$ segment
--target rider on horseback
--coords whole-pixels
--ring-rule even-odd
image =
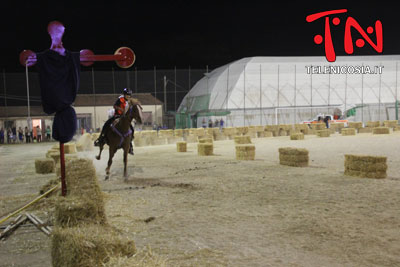
[[[102,129],[101,133],[99,137],[94,143],[95,146],[100,146],[100,144],[105,144],[106,142],[106,138],[105,134],[112,123],[124,114],[128,104],[128,100],[129,100],[132,94],[132,91],[127,88],[126,87],[123,91],[123,95],[119,96],[113,107],[114,107],[115,113],[114,111],[114,116],[107,120],[104,125]],[[131,141],[131,142],[129,150],[129,154],[134,155],[133,151],[132,140]],[[130,127],[132,131],[132,138],[133,140],[133,128],[131,124]],[[118,120],[115,122],[117,123],[119,121]]]

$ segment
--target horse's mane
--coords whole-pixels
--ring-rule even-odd
[[[140,101],[138,99],[134,98],[130,98],[128,102],[130,106],[137,105],[141,105]]]

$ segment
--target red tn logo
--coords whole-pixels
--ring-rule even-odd
[[[353,28],[359,32],[364,39],[356,39],[356,46],[360,48],[364,46],[366,40],[377,53],[382,53],[383,49],[383,37],[382,24],[380,20],[375,21],[375,30],[372,26],[367,27],[366,32],[353,17],[349,16],[346,21],[345,25],[344,44],[344,49],[347,54],[353,54],[354,49],[353,44],[353,40],[351,32]],[[336,60],[336,56],[333,44],[331,33],[330,19],[329,15],[337,14],[346,13],[348,9],[342,9],[338,10],[325,11],[318,13],[312,14],[306,17],[306,22],[312,22],[321,18],[325,18],[325,27],[324,38],[322,35],[318,34],[314,36],[314,42],[317,44],[321,44],[324,40],[325,53],[325,57],[329,62],[333,62]],[[333,25],[338,26],[341,22],[339,18],[335,16],[332,20]],[[376,42],[374,43],[369,36],[375,32],[376,38]]]

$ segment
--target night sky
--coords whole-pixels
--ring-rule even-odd
[[[344,34],[344,21],[349,16],[354,17],[365,30],[367,26],[372,26],[378,18],[383,23],[383,55],[400,54],[400,23],[398,11],[393,2],[374,1],[355,4],[337,1],[319,1],[317,5],[309,1],[281,1],[274,5],[269,1],[98,1],[84,1],[74,4],[69,1],[18,1],[17,4],[2,4],[0,22],[1,36],[1,68],[7,71],[24,71],[23,67],[19,65],[18,56],[23,49],[30,49],[34,51],[41,51],[50,47],[50,39],[46,30],[47,24],[53,20],[58,20],[65,24],[64,46],[72,52],[87,48],[98,54],[112,54],[118,47],[127,46],[133,49],[138,57],[135,66],[139,69],[151,69],[156,65],[158,69],[189,68],[203,68],[207,65],[211,69],[244,57],[259,56],[324,56],[323,46],[313,43],[314,34],[324,34],[324,20],[308,23],[304,20],[306,16],[318,12],[336,9],[348,9],[348,13],[339,16],[343,22],[334,29],[332,35],[337,55],[345,55],[343,46]],[[356,48],[354,55],[374,55],[378,54],[367,44],[364,48]],[[109,68],[109,63],[95,63],[96,69]]]

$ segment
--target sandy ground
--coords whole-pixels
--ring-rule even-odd
[[[101,161],[94,160],[101,186],[106,196],[106,209],[109,222],[133,238],[139,250],[147,247],[166,260],[167,266],[400,266],[400,133],[396,132],[389,135],[360,134],[356,136],[342,136],[335,134],[328,138],[306,136],[304,140],[292,141],[287,137],[278,137],[253,139],[256,149],[256,161],[235,161],[233,140],[214,142],[214,156],[202,157],[197,155],[196,144],[188,144],[188,153],[178,153],[174,145],[135,148],[135,156],[129,156],[129,182],[124,182],[122,176],[122,152],[118,152],[114,159],[111,180],[104,181],[104,171],[108,157],[108,151],[104,151]],[[40,187],[55,175],[40,175],[34,173],[34,158],[43,157],[52,144],[8,145],[0,147],[0,216],[36,196]],[[51,266],[49,238],[31,226],[19,228],[6,242],[0,242],[0,266]],[[346,153],[388,156],[388,178],[379,180],[344,176],[344,157]],[[278,147],[296,147],[309,149],[310,155],[310,167],[300,168],[279,165]],[[44,219],[51,217],[47,204],[45,208],[34,208],[34,213]],[[79,152],[81,157],[94,158],[95,152]]]

